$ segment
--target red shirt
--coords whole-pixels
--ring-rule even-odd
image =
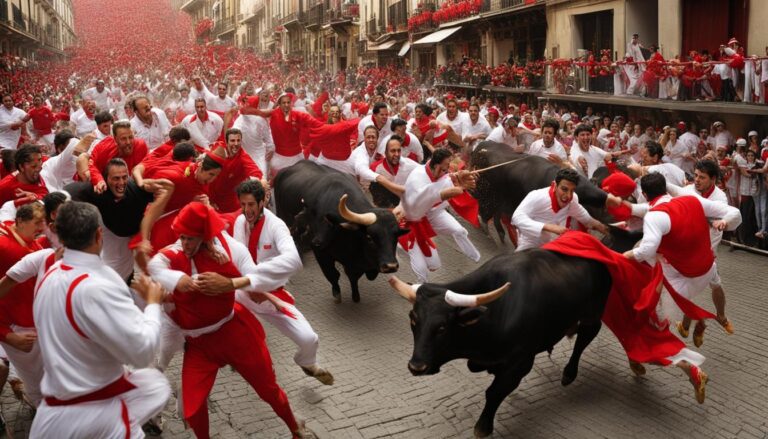
[[[169,212],[180,209],[192,202],[195,196],[209,193],[209,186],[200,184],[195,177],[195,173],[199,164],[187,162],[176,162],[169,158],[157,161],[152,167],[145,170],[144,177],[156,179],[165,178],[171,181],[174,185],[174,189],[165,211]]]
[[[238,185],[251,177],[259,179],[263,178],[263,173],[249,155],[241,148],[234,156],[228,159],[222,169],[221,173],[210,183],[209,191],[212,203],[216,205],[219,211],[225,213],[236,211],[240,209],[239,201],[236,195],[235,190]]]
[[[48,190],[42,178],[39,179],[38,183],[30,184],[23,184],[18,179],[18,174],[9,174],[0,181],[0,205],[12,200],[18,199],[16,192],[18,189],[36,194],[38,198],[41,198],[48,194]]]
[[[326,124],[319,128],[310,130],[310,138],[313,154],[318,156],[320,151],[325,158],[332,160],[346,160],[351,155],[352,147],[356,142],[358,133],[357,129],[360,118],[346,121],[341,121],[335,124]],[[313,152],[318,150],[318,155]]]
[[[50,108],[46,106],[41,106],[40,108],[34,107],[29,110],[28,113],[32,120],[34,129],[38,132],[39,135],[44,135],[51,134],[53,125],[56,119],[54,114]]]
[[[36,276],[15,286],[8,295],[0,299],[0,340],[5,340],[8,333],[13,332],[9,325],[13,324],[28,328],[34,328],[33,311],[34,288],[36,281]],[[42,248],[35,241],[29,242],[23,247],[12,235],[10,231],[5,231],[6,235],[0,236],[0,272],[5,273],[17,262],[25,256]]]
[[[301,134],[310,128],[318,127],[323,125],[322,121],[317,120],[307,113],[291,110],[287,122],[281,109],[275,109],[272,113],[270,119],[270,126],[275,146],[275,153],[288,157],[294,156],[302,152],[300,138]]]
[[[714,257],[709,238],[709,224],[706,218],[701,203],[693,196],[682,196],[653,207],[650,211],[662,211],[669,215],[671,226],[670,232],[664,235],[656,253],[662,254],[672,266],[683,275],[687,277],[698,277],[708,272],[714,262]]]
[[[128,165],[129,173],[137,165],[141,162],[148,153],[148,148],[144,140],[136,138],[133,141],[133,149],[131,154],[127,156],[119,156],[116,142],[111,135],[98,143],[92,152],[89,163],[89,169],[91,177],[91,182],[94,186],[104,180],[102,173],[106,171],[107,164],[113,158],[122,158]]]

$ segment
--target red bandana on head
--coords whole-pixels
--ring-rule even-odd
[[[176,234],[194,237],[199,237],[206,241],[210,241],[226,229],[226,225],[214,209],[199,202],[192,202],[181,210],[172,225],[172,229]]]

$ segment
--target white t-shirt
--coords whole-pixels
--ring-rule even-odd
[[[20,122],[27,116],[27,113],[17,107],[13,107],[9,111],[3,104],[0,108],[0,148],[5,149],[16,149],[21,135],[21,129],[20,127],[14,130],[9,127],[13,124]]]
[[[493,129],[486,139],[488,141],[492,141],[505,144],[514,149],[518,146],[517,137],[516,135],[511,135],[506,131],[502,125],[498,125],[497,127]]]
[[[568,158],[566,151],[562,144],[555,139],[554,140],[552,146],[548,147],[544,145],[543,139],[540,139],[533,142],[530,147],[528,151],[529,155],[542,157],[548,160],[550,154],[554,154],[560,157],[565,162]]]
[[[578,144],[574,144],[571,149],[570,154],[570,160],[578,172],[588,178],[591,178],[595,171],[597,169],[605,164],[605,159],[609,154],[609,153],[595,146],[590,146],[586,152],[581,150]],[[587,169],[586,173],[579,162],[579,158],[584,157],[587,163]]]

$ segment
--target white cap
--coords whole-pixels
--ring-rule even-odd
[[[561,116],[561,120],[564,122],[571,120],[571,115],[570,113],[566,113]]]
[[[758,136],[758,135],[757,131],[751,130],[753,131],[749,131],[748,136],[749,137],[754,136]]]
[[[747,141],[743,138],[740,138],[736,140],[736,145],[739,146],[745,146],[747,145]]]

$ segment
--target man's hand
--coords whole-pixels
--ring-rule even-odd
[[[477,174],[467,170],[461,170],[455,173],[457,184],[466,190],[470,190],[476,187]]]
[[[105,181],[101,181],[94,185],[93,189],[96,194],[102,194],[107,188],[106,182]]]
[[[183,292],[195,292],[200,290],[194,280],[188,275],[183,275],[179,280],[176,286],[176,290]]]
[[[578,160],[578,162],[581,167],[585,173],[588,173],[588,164],[585,158],[583,157],[579,157]]]
[[[554,224],[545,224],[544,228],[543,226],[543,231],[549,232],[555,234],[560,235],[568,231],[568,229],[562,226]]]
[[[22,125],[23,127],[23,122],[22,122],[11,123],[10,128],[12,130],[18,130]]]
[[[595,221],[592,225],[591,227],[596,230],[597,230],[602,233],[602,234],[607,235],[609,234],[609,230],[607,226],[599,221]]]
[[[727,227],[727,222],[723,220],[716,220],[712,222],[712,226],[715,230],[720,231],[724,231]]]
[[[619,197],[611,194],[607,194],[607,196],[605,204],[606,207],[618,207],[622,205],[623,200]]]
[[[558,154],[550,153],[547,158],[547,160],[559,166],[561,168],[563,164],[563,160]]]
[[[220,293],[232,291],[235,289],[231,279],[214,272],[200,273],[195,281],[195,285],[197,286],[198,290],[204,293]]]
[[[32,349],[37,339],[37,334],[29,332],[23,333],[18,333],[12,332],[7,335],[5,341],[14,348],[27,353],[31,352]]]
[[[133,288],[147,304],[158,304],[162,302],[165,294],[165,291],[159,283],[154,281],[150,278],[142,274],[138,274],[133,280],[130,287]]]
[[[205,194],[199,194],[193,198],[193,201],[201,202],[203,204],[207,206],[210,206],[210,202],[209,197]]]
[[[626,258],[630,260],[635,260],[634,254],[633,250],[629,250],[625,252],[624,251],[623,256]]]
[[[84,136],[75,147],[76,151],[80,153],[87,152],[90,148],[93,143],[96,139],[96,135],[89,133]]]

